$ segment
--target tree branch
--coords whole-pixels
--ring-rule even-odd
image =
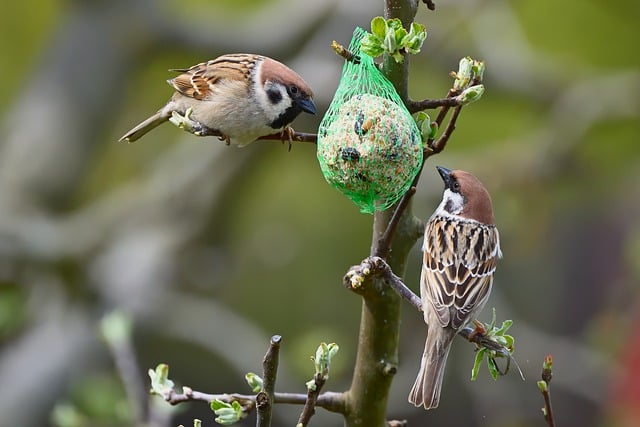
[[[408,100],[406,105],[411,114],[417,113],[417,112],[429,109],[434,109],[442,107],[453,107],[461,105],[461,100],[455,97],[444,97],[446,98],[434,99],[426,99],[419,101]]]
[[[412,185],[403,196],[396,206],[392,216],[382,236],[378,240],[376,251],[373,256],[384,258],[387,257],[391,248],[391,242],[395,233],[401,218],[409,203],[413,195],[416,191],[416,187]],[[416,179],[413,181],[417,183]]]
[[[455,128],[456,123],[462,108],[461,104],[460,106],[455,107],[452,116],[447,124],[447,126],[439,138],[435,141],[429,141],[428,147],[430,151],[426,157],[439,153],[445,148],[448,141]]]
[[[291,138],[290,140],[286,138],[286,134],[277,133],[260,137],[259,136],[258,140],[270,140],[283,142],[307,142],[315,144],[317,143],[317,134],[313,133],[309,133],[297,132],[293,131],[291,134]]]
[[[271,339],[269,348],[263,360],[263,387],[256,397],[257,420],[256,427],[270,427],[271,423],[272,408],[274,403],[274,394],[279,358],[279,351],[282,337],[278,335],[274,335]]]
[[[103,335],[113,358],[119,376],[123,384],[126,396],[131,406],[134,418],[138,423],[142,424],[148,419],[149,413],[149,395],[148,390],[142,380],[143,377],[137,363],[134,347],[131,338],[131,331],[122,334],[118,334],[117,337],[110,335],[104,330],[108,328],[107,322],[113,323],[115,321],[130,325],[128,318],[121,314],[117,313],[113,313],[103,319],[102,324]]]
[[[333,40],[331,46],[335,53],[343,58],[347,61],[352,61],[357,64],[360,63],[360,58],[352,52],[336,41]]]
[[[177,393],[173,391],[164,396],[165,401],[172,405],[177,405],[181,403],[195,401],[210,403],[214,400],[219,400],[227,403],[231,403],[236,400],[242,404],[252,401],[255,406],[256,399],[256,395],[235,393],[211,394],[195,391],[188,387],[183,387],[183,393]],[[316,407],[320,407],[331,412],[344,413],[344,398],[343,393],[337,392],[326,392],[318,395],[316,401]],[[298,393],[294,393],[274,392],[274,404],[286,404],[305,405],[309,394]]]
[[[543,363],[543,367],[541,375],[542,380],[537,382],[544,399],[545,405],[542,409],[545,421],[549,427],[555,427],[555,422],[552,409],[550,390],[550,382],[552,378],[552,369],[553,359],[551,355],[547,355]]]
[[[327,381],[321,373],[316,373],[313,380],[316,387],[309,387],[306,400],[303,409],[301,413],[296,427],[306,427],[308,424],[311,418],[315,413],[315,408],[321,389]]]

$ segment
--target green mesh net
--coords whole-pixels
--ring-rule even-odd
[[[323,173],[328,183],[351,199],[365,213],[372,213],[377,210],[383,210],[394,204],[410,186],[421,165],[423,152],[421,136],[416,124],[392,85],[382,74],[374,63],[373,58],[360,51],[361,40],[368,33],[357,27],[348,50],[356,55],[356,59],[345,63],[338,89],[319,127],[317,146],[317,156]]]

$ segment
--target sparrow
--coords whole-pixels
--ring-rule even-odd
[[[185,69],[173,69],[180,75],[167,81],[176,91],[164,107],[121,137],[120,141],[134,142],[151,130],[169,120],[179,127],[199,136],[215,135],[228,144],[244,146],[263,136],[280,132],[292,134],[292,130],[288,126],[302,111],[312,114],[316,114],[316,107],[312,99],[313,93],[305,81],[295,72],[280,62],[264,56],[253,54],[227,54]]]
[[[426,225],[423,244],[423,260],[420,283],[420,290],[425,321],[428,326],[428,333],[419,372],[408,399],[415,406],[430,409],[438,407],[446,361],[453,339],[458,331],[472,321],[482,309],[490,295],[497,261],[502,256],[498,231],[495,225],[491,199],[489,193],[480,181],[468,172],[457,170],[452,171],[439,165],[437,169],[445,184],[442,200]]]

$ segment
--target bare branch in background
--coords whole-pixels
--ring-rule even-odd
[[[257,421],[256,427],[270,427],[271,423],[271,416],[274,403],[274,399],[275,385],[277,374],[279,359],[279,352],[282,339],[280,335],[274,335],[270,341],[270,346],[263,360],[263,388],[256,397]]]

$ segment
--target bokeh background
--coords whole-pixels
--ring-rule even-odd
[[[320,113],[327,110],[343,64],[328,46],[334,39],[347,44],[355,25],[367,28],[371,17],[382,14],[382,1],[116,0],[5,1],[0,27],[0,426],[129,426],[130,409],[110,353],[97,332],[101,317],[115,308],[130,314],[135,322],[134,351],[142,373],[165,361],[175,382],[208,392],[249,392],[243,378],[245,371],[258,371],[271,334],[283,335],[278,391],[302,392],[314,369],[309,358],[321,340],[340,344],[327,389],[344,390],[350,384],[360,309],[360,298],[341,287],[342,274],[369,253],[372,220],[324,182],[311,144],[296,144],[291,152],[277,142],[261,142],[242,149],[228,147],[213,138],[199,139],[166,124],[132,146],[115,142],[125,131],[160,107],[170,96],[168,69],[188,66],[227,52],[257,52],[280,59],[299,72],[314,89]],[[440,0],[434,14],[422,6],[417,18],[430,32],[422,53],[411,58],[410,88],[413,99],[444,97],[462,55],[487,61],[485,97],[464,110],[447,151],[430,159],[414,202],[415,213],[426,220],[439,201],[442,185],[433,168],[436,164],[473,171],[492,192],[505,257],[498,270],[495,290],[481,318],[487,321],[494,306],[500,319],[513,319],[517,358],[527,380],[523,382],[514,372],[494,383],[484,370],[475,384],[469,381],[473,355],[471,345],[456,341],[449,362],[440,409],[428,413],[410,406],[405,399],[416,373],[426,331],[419,314],[404,306],[399,369],[388,408],[389,418],[408,419],[411,425],[542,426],[542,399],[536,385],[544,355],[554,355],[553,404],[560,426],[640,426],[640,350],[638,285],[640,280],[640,54],[640,3],[625,0],[595,1]],[[160,402],[154,409],[157,426],[189,425],[195,416],[214,426],[213,415],[204,404],[183,405],[173,414]],[[420,263],[419,242],[409,261],[406,282],[417,292]],[[274,426],[294,425],[299,407],[277,406]],[[312,425],[339,426],[342,418],[319,409]],[[314,132],[321,115],[297,119],[296,130]],[[254,425],[252,416],[241,425]]]

